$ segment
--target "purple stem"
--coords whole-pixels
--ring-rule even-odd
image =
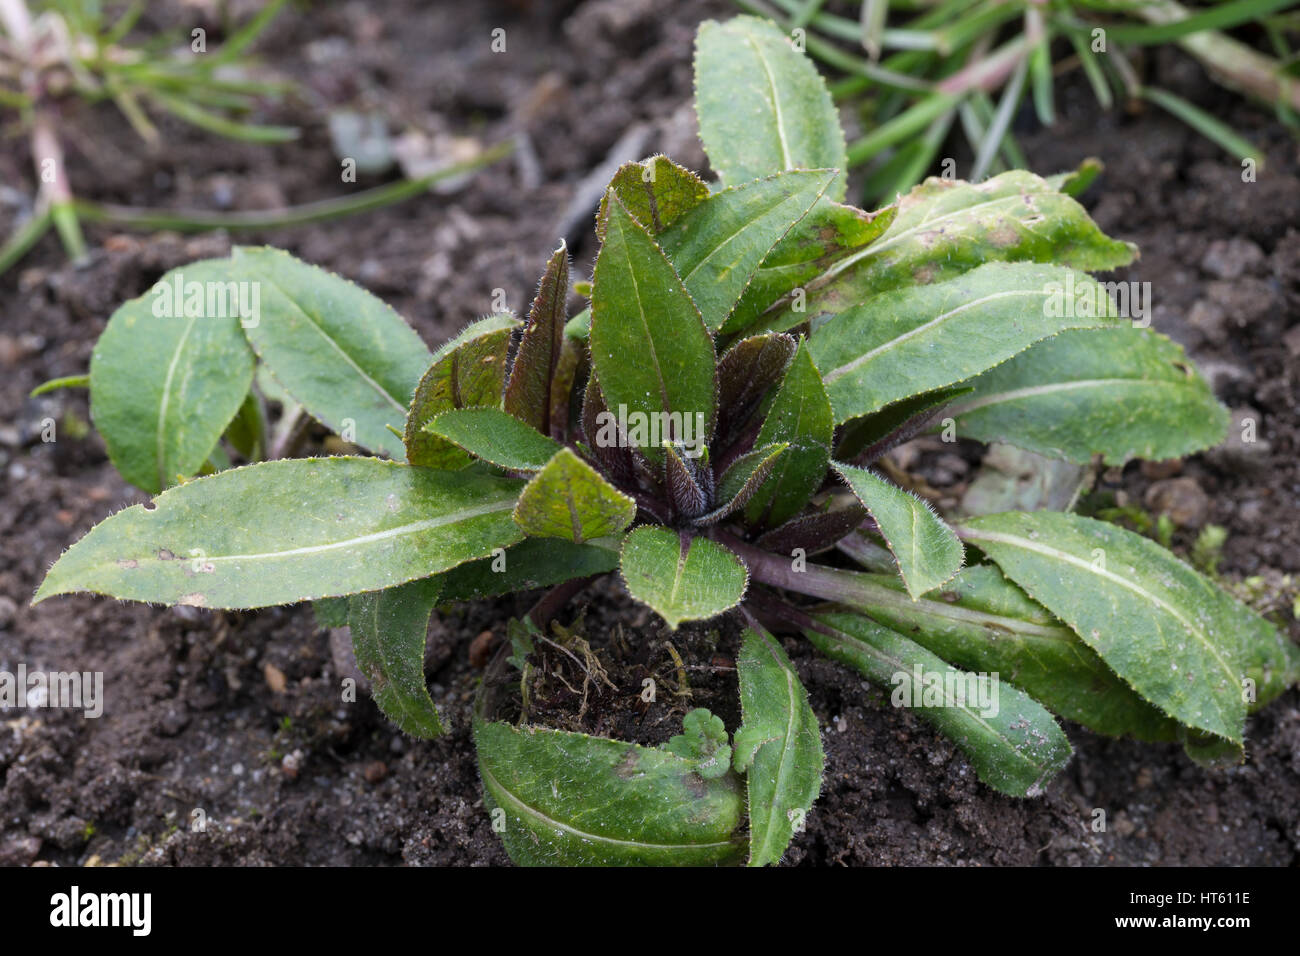
[[[600,575],[593,575],[581,578],[576,578],[558,585],[544,595],[526,615],[539,630],[545,631],[550,622],[569,601],[596,579]]]

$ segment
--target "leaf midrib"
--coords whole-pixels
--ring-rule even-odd
[[[305,318],[307,322],[352,368],[359,376],[367,382],[395,408],[405,419],[407,407],[390,394],[384,387],[362,368],[314,318],[309,312],[305,309],[272,277],[263,273],[264,278]]]
[[[824,377],[824,382],[828,385],[859,368],[864,364],[883,353],[898,347],[904,343],[950,319],[962,312],[1000,299],[1019,296],[1047,296],[1043,289],[1014,289],[991,293],[963,303],[858,356],[851,361],[833,370]]]
[[[619,839],[585,831],[549,816],[524,802],[508,789],[501,782],[480,760],[480,772],[496,791],[503,795],[519,811],[548,827],[567,832],[581,840],[606,844],[612,846],[627,847],[658,850],[699,850],[721,848],[732,845],[732,841],[726,841],[703,843],[657,843]]]
[[[157,467],[160,490],[167,488],[165,445],[168,432],[166,427],[167,411],[170,403],[171,387],[177,365],[186,342],[198,318],[191,317],[178,342],[169,363],[163,386],[156,429],[156,445]]]
[[[1030,767],[1041,771],[1049,765],[1047,761],[1033,759],[1016,746],[1015,742],[989,723],[980,713],[967,705],[958,702],[956,698],[948,694],[945,680],[943,688],[945,702],[948,707],[965,713],[997,739],[1005,743],[1017,757],[1024,761]],[[864,641],[847,634],[830,625],[825,625],[836,631],[835,636],[826,635],[824,631],[818,631],[820,635],[841,645],[873,656],[898,672],[909,672],[905,662]],[[957,668],[950,668],[959,673],[971,673]]]
[[[948,414],[955,417],[989,406],[1052,393],[1091,388],[1103,388],[1132,386],[1161,388],[1166,387],[1178,388],[1183,387],[1182,383],[1165,380],[1156,380],[1136,378],[1107,378],[1103,379],[1083,379],[1066,382],[1048,383],[995,392],[949,408]]]
[[[390,529],[328,543],[278,551],[232,555],[207,555],[202,559],[206,562],[229,561],[247,561],[321,553],[403,536],[512,508],[516,499],[511,497],[482,505],[462,509],[443,515],[404,524]]]
[[[1142,587],[1126,578],[1061,550],[1036,543],[1020,536],[973,528],[964,524],[963,529],[966,536],[975,541],[985,540],[1008,545],[1057,559],[1096,574],[1114,583],[1165,610],[1205,647],[1227,676],[1230,683],[1236,684],[1238,679],[1230,665],[1222,656],[1217,648],[1200,629],[1179,610],[1159,595]],[[1221,715],[1217,697],[1210,695]]]
[[[792,169],[792,162],[785,133],[783,113],[774,77],[766,58],[762,50],[752,37],[747,34],[743,37],[746,42],[753,50],[762,68],[770,90],[778,139],[781,147],[783,168],[787,170]]]
[[[765,650],[781,670],[786,680],[788,705],[787,709],[788,717],[777,771],[774,795],[784,793],[788,770],[787,758],[793,750],[793,729],[799,700],[795,690],[793,673],[773,650],[767,636],[756,630],[754,630]],[[770,844],[776,831],[772,824],[773,815],[780,809],[775,802],[767,809],[768,825],[762,847],[764,857],[771,853]],[[749,812],[753,815],[752,805]]]

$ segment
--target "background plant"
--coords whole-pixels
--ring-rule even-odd
[[[802,38],[808,52],[841,77],[830,90],[860,116],[866,133],[847,148],[850,166],[866,165],[865,200],[888,200],[911,187],[930,171],[954,128],[967,140],[973,159],[969,179],[1027,165],[1010,129],[1026,97],[1031,99],[1039,121],[1051,127],[1056,115],[1054,85],[1057,77],[1076,68],[1082,70],[1099,103],[1108,110],[1123,101],[1143,99],[1173,114],[1236,158],[1260,158],[1260,152],[1228,123],[1169,91],[1144,82],[1141,59],[1149,50],[1172,44],[1194,57],[1218,84],[1273,107],[1280,121],[1295,129],[1300,100],[1294,39],[1300,22],[1290,0],[1233,0],[1197,5],[1164,0],[878,0],[842,4],[820,0],[736,0],[739,7],[766,16],[784,30]],[[1228,33],[1228,29],[1265,39],[1272,57]]]
[[[432,737],[443,729],[423,677],[424,636],[435,605],[548,587],[526,619],[509,625],[512,659],[526,680],[534,641],[591,578],[613,572],[671,628],[735,611],[744,630],[737,665],[742,724],[730,730],[699,710],[662,749],[502,721],[483,705],[473,726],[488,805],[505,819],[504,844],[518,862],[775,863],[818,796],[824,760],[815,713],[775,630],[791,631],[883,687],[908,687],[911,706],[964,750],[983,782],[1011,796],[1035,796],[1071,755],[1054,713],[1106,734],[1181,741],[1195,760],[1212,765],[1242,759],[1246,714],[1295,682],[1300,655],[1277,629],[1152,541],[1112,525],[1064,512],[1000,513],[950,522],[876,470],[885,452],[929,427],[1077,462],[1179,457],[1222,440],[1227,415],[1175,343],[1126,321],[1088,272],[1128,264],[1136,250],[1104,235],[1055,181],[1015,171],[978,184],[932,179],[874,215],[844,204],[844,141],[830,97],[812,65],[769,23],[744,17],[701,26],[695,58],[701,138],[721,181],[713,188],[662,156],[620,168],[602,202],[589,308],[570,320],[568,250],[552,254],[525,323],[505,313],[480,319],[433,353],[393,311],[359,288],[273,249],[237,248],[231,258],[188,264],[115,313],[96,347],[90,372],[92,415],[121,474],[158,496],[106,519],[58,559],[34,599],[81,590],[135,600],[213,608],[251,608],[313,600],[323,619],[350,624],[357,658],[383,711],[407,733]],[[189,480],[231,448],[253,460],[271,446],[260,398],[272,393],[373,455],[265,461]],[[202,293],[243,282],[261,289],[259,311],[211,310]],[[998,686],[996,715],[947,688]],[[1065,287],[1074,289],[1068,311],[1050,306]],[[669,422],[659,436],[639,429],[648,421]]]
[[[249,51],[287,2],[271,0],[245,23],[232,25],[224,42],[208,46],[206,36],[168,31],[135,40],[146,3],[134,0],[113,17],[99,0],[0,0],[0,105],[16,111],[18,123],[29,135],[34,170],[40,189],[31,214],[0,249],[0,274],[19,261],[53,226],[70,258],[79,259],[87,252],[81,222],[104,222],[126,227],[185,231],[266,229],[322,221],[371,210],[424,193],[433,184],[493,162],[509,152],[509,144],[500,145],[473,159],[408,180],[282,210],[246,212],[150,209],[98,202],[76,195],[65,168],[64,141],[78,133],[67,106],[77,100],[89,106],[111,101],[150,150],[166,148],[152,115],[166,115],[220,137],[271,146],[298,138],[297,128],[259,123],[247,119],[263,102],[277,100],[293,91],[289,83],[260,77]]]

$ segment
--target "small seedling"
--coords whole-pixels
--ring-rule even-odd
[[[551,256],[526,320],[491,314],[431,353],[398,315],[358,287],[273,249],[246,248],[176,270],[113,316],[94,351],[90,374],[93,419],[122,475],[157,497],[108,517],[56,561],[34,600],[76,591],[219,610],[315,601],[323,618],[346,622],[379,706],[404,732],[430,738],[443,730],[423,674],[426,628],[434,605],[550,587],[530,615],[507,626],[512,661],[527,677],[530,655],[551,618],[594,576],[613,573],[670,628],[733,613],[744,630],[736,665],[743,721],[731,729],[705,710],[688,713],[680,734],[660,748],[499,720],[482,707],[473,727],[492,824],[517,862],[777,863],[803,825],[823,782],[819,722],[776,630],[791,632],[879,684],[958,744],[984,783],[1013,797],[1038,795],[1072,754],[1055,713],[1104,734],[1182,743],[1199,763],[1240,761],[1247,715],[1297,679],[1297,650],[1268,623],[1151,540],[1106,523],[1062,512],[1002,513],[950,522],[880,472],[883,455],[919,432],[1005,443],[1073,462],[1176,458],[1222,441],[1229,418],[1177,344],[1123,317],[1108,291],[1086,273],[1129,264],[1135,248],[1105,236],[1056,182],[1013,171],[978,185],[933,179],[875,215],[844,205],[844,136],[818,73],[770,24],[744,17],[700,27],[696,100],[704,146],[721,181],[712,187],[662,156],[619,169],[600,207],[589,309],[568,319],[571,276],[564,246]],[[323,423],[372,455],[270,460],[292,444],[266,427],[266,395]]]

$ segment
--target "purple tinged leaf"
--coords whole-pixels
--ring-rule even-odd
[[[836,450],[836,459],[868,467],[892,449],[916,436],[933,422],[950,402],[972,391],[971,387],[951,387],[928,392],[893,403],[875,413],[848,421],[842,428]]]
[[[857,502],[847,506],[810,514],[800,515],[761,536],[756,543],[762,549],[781,554],[790,554],[797,548],[803,549],[808,556],[831,548],[868,520],[868,511]]]
[[[604,423],[608,411],[599,385],[594,374],[589,377],[585,391],[582,415],[582,429],[587,446],[606,475],[617,484],[627,487],[635,483],[635,465],[631,450],[619,440],[608,441],[609,433]]]
[[[408,462],[414,465],[450,470],[462,468],[470,463],[471,457],[452,442],[424,430],[424,426],[434,417],[443,412],[459,408],[500,405],[505,378],[505,367],[511,335],[519,323],[512,315],[498,314],[474,323],[440,349],[416,388],[407,417],[404,440]]]
[[[665,464],[665,476],[668,493],[676,514],[688,520],[700,517],[710,508],[713,498],[711,477],[707,466],[701,466],[700,459],[688,456],[684,447],[671,442],[664,442]]]
[[[553,404],[552,397],[556,371],[559,366],[567,316],[566,302],[568,291],[569,270],[566,246],[562,243],[549,260],[532,305],[505,392],[505,411],[532,426],[544,434],[550,434]]]
[[[719,445],[723,445],[732,440],[761,402],[762,398],[781,377],[796,351],[797,343],[792,336],[782,333],[769,333],[744,339],[732,346],[718,363],[719,417],[717,432]]]

